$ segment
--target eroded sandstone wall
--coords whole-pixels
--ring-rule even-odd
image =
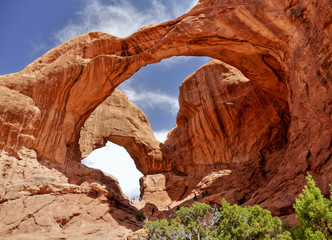
[[[209,168],[215,170],[218,166],[255,161],[259,158],[268,163],[268,156],[264,156],[281,149],[286,145],[289,120],[289,113],[287,103],[263,91],[248,79],[238,70],[218,60],[214,60],[199,69],[193,74],[186,78],[180,86],[179,104],[180,108],[177,117],[177,125],[170,133],[164,145],[173,149],[171,158],[175,159],[174,163],[177,170],[189,175],[193,173],[197,175],[206,175]]]

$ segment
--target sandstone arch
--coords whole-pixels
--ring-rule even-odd
[[[32,140],[26,140],[28,146],[34,146],[41,156],[62,163],[68,159],[79,158],[79,152],[77,147],[78,133],[88,115],[112,92],[114,88],[144,65],[160,61],[161,59],[177,55],[203,55],[225,60],[242,71],[248,78],[255,82],[261,82],[262,88],[285,100],[286,96],[285,86],[276,77],[275,72],[281,71],[279,65],[274,71],[269,64],[264,64],[262,55],[271,55],[279,61],[285,54],[282,47],[288,48],[285,44],[280,48],[286,37],[280,37],[283,41],[271,34],[272,40],[265,46],[260,42],[267,42],[266,36],[258,37],[251,42],[244,40],[257,32],[253,31],[249,33],[238,30],[226,24],[223,28],[218,26],[229,18],[236,16],[242,12],[250,13],[251,7],[245,8],[241,5],[234,8],[221,5],[216,8],[217,2],[207,4],[203,1],[187,14],[179,18],[160,25],[145,27],[127,38],[122,39],[100,32],[89,33],[75,38],[49,52],[31,64],[21,72],[24,77],[19,84],[15,84],[18,78],[16,74],[8,75],[4,78],[3,85],[32,98],[37,108],[46,110],[40,112],[41,122],[35,123],[40,127],[36,133],[31,133],[32,136],[39,136]],[[267,10],[272,7],[262,3],[259,7]],[[289,21],[287,13],[279,17]],[[56,146],[60,146],[56,152],[52,150]],[[270,50],[272,43],[275,43],[273,51]],[[229,31],[233,33],[233,37],[228,36]],[[261,64],[260,69],[252,67]],[[77,101],[83,95],[84,99]],[[57,124],[51,127],[50,123]],[[281,31],[282,35],[288,33]],[[210,13],[211,9],[217,9]],[[265,79],[269,80],[267,85]]]
[[[83,158],[88,156],[94,149],[104,146],[106,141],[110,141],[125,148],[134,161],[138,169],[146,174],[154,172],[169,170],[165,164],[161,166],[154,166],[154,163],[161,162],[162,157],[161,144],[154,136],[152,129],[146,116],[136,105],[129,101],[126,95],[116,88],[111,96],[106,99],[103,103],[98,106],[86,121],[80,133],[80,148]]]
[[[23,146],[36,151],[40,159],[48,159],[59,165],[68,166],[74,161],[79,161],[80,155],[78,144],[79,132],[85,121],[92,112],[119,84],[127,79],[142,66],[159,61],[164,58],[183,55],[208,56],[224,61],[237,68],[260,89],[275,98],[282,106],[288,102],[291,121],[287,139],[288,146],[277,175],[260,191],[253,196],[249,203],[258,203],[271,209],[277,214],[288,214],[293,197],[298,193],[307,170],[313,173],[323,191],[327,193],[327,183],[331,182],[331,48],[331,4],[329,0],[315,1],[229,1],[201,0],[190,12],[174,20],[143,28],[127,38],[120,39],[105,33],[97,32],[88,33],[75,38],[50,51],[20,72],[0,77],[1,93],[1,131],[0,147],[14,154]],[[21,117],[26,126],[16,122],[17,116]],[[15,98],[15,104],[7,104],[9,98]]]

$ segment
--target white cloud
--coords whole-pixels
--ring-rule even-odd
[[[123,84],[119,86],[119,89],[125,93],[130,101],[131,101],[137,105],[141,108],[145,110],[150,109],[148,110],[153,110],[160,109],[164,111],[166,110],[167,111],[174,116],[176,116],[179,109],[179,107],[178,98],[164,93],[158,92],[156,89],[154,92],[147,90],[140,90],[136,88],[131,87],[129,81],[128,84]]]
[[[121,37],[127,36],[144,26],[155,23],[159,23],[173,19],[185,13],[189,10],[196,4],[197,0],[168,0],[167,4],[161,0],[148,0],[147,3],[151,6],[142,11],[135,5],[135,1],[123,0],[122,1],[116,0],[112,0],[108,3],[104,3],[100,1],[88,1],[86,0],[83,5],[82,9],[77,14],[77,20],[70,23],[55,34],[55,36],[57,43],[62,43],[74,37],[87,32],[94,31],[102,31]]]
[[[140,193],[139,179],[143,176],[141,172],[138,171],[135,165],[133,160],[124,148],[110,142],[107,142],[106,146],[102,148],[94,150],[88,157],[82,160],[82,163],[92,168],[100,169],[101,170],[112,175],[118,179],[121,188],[124,193],[129,197],[139,197]]]
[[[154,134],[157,140],[163,143],[164,143],[167,138],[167,136],[170,131],[171,130],[166,130],[166,129],[164,130],[154,131]]]

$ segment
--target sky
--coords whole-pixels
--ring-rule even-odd
[[[173,19],[185,13],[195,5],[198,0],[28,0],[0,0],[0,29],[1,33],[0,42],[0,75],[19,71],[36,59],[54,47],[63,43],[71,38],[90,31],[103,31],[119,37],[126,37],[142,27],[150,24],[159,23]],[[174,127],[178,108],[179,85],[184,79],[201,66],[210,60],[206,57],[175,57],[163,60],[159,63],[146,66],[141,69],[129,79],[120,85],[119,89],[126,93],[130,101],[134,102],[147,116],[158,140],[164,141],[168,132]],[[139,191],[138,179],[143,175],[135,167],[134,162],[123,148],[108,142],[104,148],[96,150],[82,161],[87,166],[100,169],[113,175],[119,180],[121,188],[126,195],[138,197]]]

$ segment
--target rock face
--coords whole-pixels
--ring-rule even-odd
[[[256,161],[261,157],[261,164],[268,163],[269,159],[265,156],[286,146],[289,120],[289,113],[287,103],[263,91],[242,75],[240,71],[218,60],[214,60],[199,69],[185,80],[180,86],[179,104],[180,108],[177,118],[177,125],[171,132],[165,144],[171,148],[175,166],[177,170],[187,175],[193,173],[203,176],[209,169],[215,170],[217,166]]]
[[[252,194],[267,184],[275,175],[284,156],[287,145],[287,136],[290,119],[287,102],[275,97],[263,91],[249,80],[238,70],[218,60],[212,60],[211,62],[203,66],[187,78],[180,86],[179,102],[180,108],[177,118],[177,125],[170,133],[163,147],[169,151],[163,153],[163,157],[172,161],[173,172],[180,173],[185,176],[185,184],[174,184],[181,179],[168,178],[171,183],[168,191],[172,191],[178,186],[177,195],[170,194],[175,201],[187,196],[193,191],[201,193],[207,190],[212,194],[219,192],[223,192],[215,202],[219,205],[221,198],[231,191],[237,188],[243,197],[236,202],[239,203],[247,202]],[[211,181],[204,183],[203,179],[217,171],[231,169],[231,174],[214,176]]]
[[[193,202],[194,191],[201,199],[201,194],[206,192],[210,193],[208,198],[204,197],[205,202],[219,204],[222,198],[226,198],[229,202],[241,204],[248,202],[257,190],[266,186],[275,175],[285,154],[288,145],[287,136],[290,119],[287,102],[274,97],[260,89],[248,79],[238,70],[218,60],[212,60],[187,78],[180,86],[180,93],[179,98],[180,108],[177,118],[177,125],[169,134],[167,139],[162,146],[163,157],[172,163],[172,174],[160,174],[143,177],[142,199],[163,209],[164,205],[189,204]],[[165,193],[166,191],[170,199],[178,203],[166,201]],[[156,182],[161,185],[156,188]]]
[[[114,180],[101,172],[83,167],[79,162],[82,158],[79,143],[81,129],[90,115],[114,90],[118,85],[144,66],[172,56],[209,56],[224,62],[240,70],[242,74],[223,63],[214,61],[199,70],[181,85],[180,110],[175,128],[164,145],[158,145],[154,138],[145,136],[140,131],[150,131],[143,127],[137,126],[121,129],[109,128],[106,135],[95,135],[125,145],[143,174],[160,174],[155,179],[165,179],[165,188],[171,201],[191,199],[193,192],[208,189],[210,195],[207,200],[216,201],[223,195],[232,201],[247,204],[258,204],[271,210],[273,214],[284,215],[291,213],[292,202],[303,186],[305,173],[309,170],[324,193],[328,193],[328,183],[332,183],[331,138],[331,102],[332,97],[331,80],[332,5],[330,0],[278,1],[245,1],[200,0],[193,9],[181,17],[161,24],[148,26],[125,38],[118,38],[107,33],[93,32],[79,36],[53,49],[18,73],[0,76],[0,93],[1,201],[0,216],[7,221],[0,227],[2,235],[51,232],[50,237],[62,237],[71,232],[82,234],[83,222],[92,222],[91,237],[106,234],[99,229],[119,228],[110,233],[115,238],[123,238],[128,231],[134,231],[141,226],[130,219],[135,209],[127,210],[128,204]],[[115,124],[130,122],[125,113],[122,120],[110,120]],[[15,205],[25,213],[19,216],[10,210]],[[116,109],[121,105],[106,103]],[[134,123],[146,121],[135,117]],[[146,184],[146,194],[152,189]],[[155,177],[147,176],[146,183]],[[92,207],[97,213],[88,212]],[[102,143],[96,138],[95,145]],[[49,216],[46,221],[42,216]]]
[[[136,221],[135,217],[136,209],[129,205],[129,201],[123,197],[117,181],[113,177],[105,175],[99,170],[91,169],[79,164],[71,163],[70,169],[76,173],[75,178],[71,177],[73,181],[69,182],[64,170],[48,161],[43,161],[37,158],[35,151],[23,148],[17,152],[19,158],[13,157],[1,150],[0,173],[2,180],[0,184],[0,216],[4,219],[0,223],[0,238],[6,235],[5,239],[100,239],[106,236],[113,239],[124,239],[134,231],[142,228],[142,224]],[[68,175],[73,176],[73,172]]]

